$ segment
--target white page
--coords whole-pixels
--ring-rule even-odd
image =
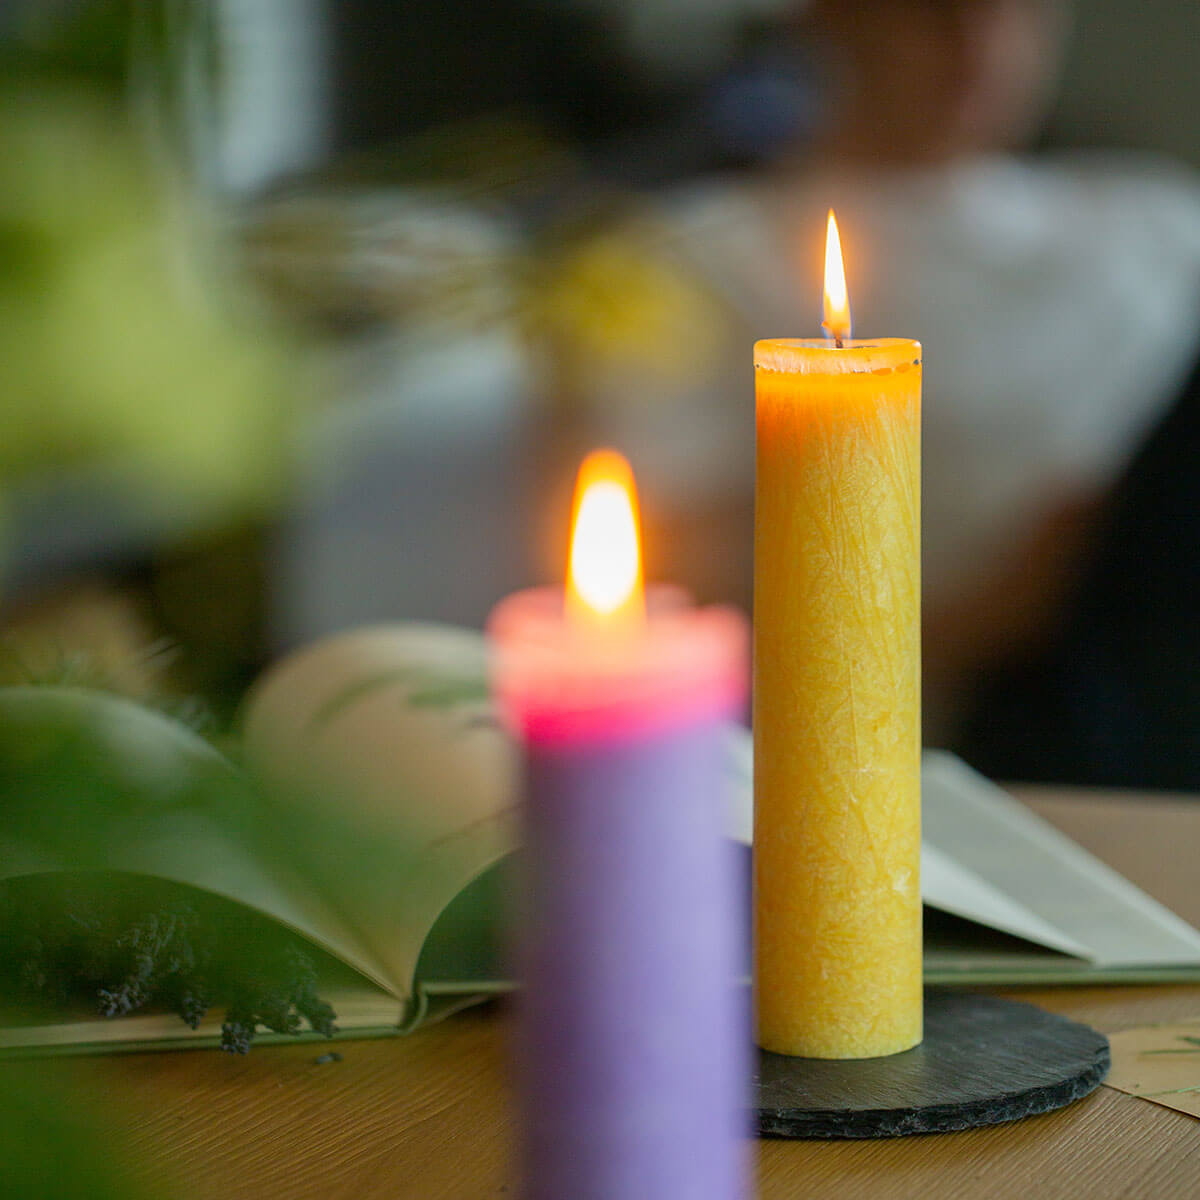
[[[397,995],[408,996],[422,946],[441,913],[478,874],[515,848],[517,840],[518,758],[515,747],[492,718],[486,683],[486,646],[478,633],[442,626],[405,623],[364,628],[328,637],[289,655],[258,681],[243,713],[245,757],[266,789],[331,820],[331,842],[319,858],[304,863],[322,893],[335,903],[362,944],[382,966]]]
[[[1095,964],[1112,968],[1200,963],[1200,933],[954,756],[939,752],[926,752],[922,767],[924,840],[960,866],[966,868],[1058,930],[1062,935],[1086,948]]]
[[[1089,948],[1073,939],[1012,897],[996,889],[984,879],[945,854],[925,837],[922,842],[921,871],[921,890],[923,902],[936,908],[1075,957],[1092,960],[1094,956]]]

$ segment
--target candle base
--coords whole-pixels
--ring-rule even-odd
[[[925,993],[925,1040],[912,1050],[885,1058],[843,1061],[790,1057],[760,1051],[754,1087],[756,1129],[761,1137],[800,1139],[850,1139],[894,1137],[920,1133],[947,1132],[1012,1121],[1063,1107],[1096,1090],[1110,1067],[1108,1039],[1088,1027],[1026,1004],[973,993],[932,989]]]

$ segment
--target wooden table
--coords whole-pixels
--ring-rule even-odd
[[[517,1195],[509,1153],[515,1126],[505,1060],[509,1014],[499,1005],[465,1014],[406,1039],[340,1043],[343,1061],[318,1066],[313,1045],[256,1049],[245,1059],[200,1050],[42,1063],[37,1069],[93,1097],[115,1133],[125,1140],[130,1167],[157,1195],[191,1200],[312,1197],[324,1200],[456,1200]],[[1067,1110],[1009,1125],[949,1135],[854,1143],[758,1143],[762,1197],[982,1198],[1200,1197],[1200,1121],[1103,1087]],[[1051,821],[1193,923],[1200,923],[1200,800],[1024,789],[1020,793]],[[1109,1031],[1159,1021],[1200,1017],[1200,985],[1191,986],[1063,988],[1010,993]]]

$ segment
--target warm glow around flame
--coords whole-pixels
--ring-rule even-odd
[[[826,244],[823,327],[828,337],[835,338],[839,343],[851,335],[851,316],[839,233],[834,214],[831,209],[828,216]]]
[[[638,623],[644,619],[644,593],[637,497],[632,470],[626,458],[613,450],[598,450],[589,455],[580,466],[575,492],[565,603],[568,620],[576,626],[611,627]]]

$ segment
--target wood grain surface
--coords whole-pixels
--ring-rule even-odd
[[[459,1016],[406,1039],[338,1043],[342,1061],[317,1065],[318,1046],[259,1048],[244,1060],[205,1050],[3,1065],[4,1084],[17,1087],[22,1070],[64,1080],[103,1111],[131,1169],[155,1197],[206,1200],[321,1198],[325,1200],[466,1200],[519,1194],[510,1156],[515,1123],[506,1066],[507,1009],[499,1004]],[[860,1143],[762,1142],[757,1147],[762,1198],[861,1197],[883,1200],[934,1197],[940,1200],[1151,1197],[1166,1200],[1200,1195],[1200,1122],[1143,1100],[1105,1088],[1066,1110],[1011,1125],[955,1134]],[[1055,824],[1192,922],[1200,924],[1200,799],[1026,790],[1020,793]],[[1060,988],[1007,993],[1110,1031],[1157,1021],[1200,1018],[1200,985],[1163,987]]]

